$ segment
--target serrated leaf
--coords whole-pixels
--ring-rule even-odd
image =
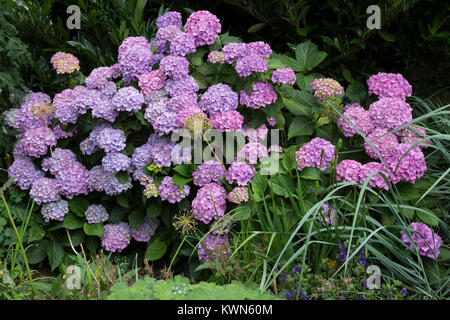
[[[127,183],[129,179],[129,175],[128,173],[124,171],[121,171],[117,173],[116,176],[121,184]]]
[[[68,201],[70,211],[74,213],[78,216],[80,217],[84,217],[84,213],[88,207],[89,207],[90,203],[86,198],[76,197]]]
[[[249,219],[251,216],[252,211],[249,206],[248,204],[244,205],[241,205],[235,209],[237,210],[234,211],[233,220],[234,221],[241,221]]]
[[[146,252],[146,256],[148,260],[153,261],[157,260],[164,256],[167,250],[167,244],[160,239],[158,238],[152,238],[148,247],[147,248]]]
[[[365,101],[366,97],[366,89],[363,83],[359,82],[360,81],[353,80],[349,86],[348,86],[346,91],[345,93],[348,98],[353,102],[357,102],[362,103]]]
[[[297,46],[295,50],[297,62],[299,63],[303,72],[307,72],[312,70],[318,65],[327,57],[327,53],[322,51],[318,51],[318,49],[316,45],[310,41],[301,43]]]
[[[64,251],[62,245],[57,242],[51,242],[46,248],[46,250],[50,265],[52,271],[58,267],[62,261],[64,255]]]
[[[268,60],[268,68],[269,70],[276,69],[280,69],[285,67],[283,63],[282,63],[280,59],[276,58],[272,58]]]
[[[299,116],[294,118],[294,119],[289,127],[288,134],[288,139],[299,136],[303,136],[312,135],[314,132],[314,123],[307,117],[303,116]]]
[[[175,175],[174,173],[173,180],[174,184],[176,184],[180,189],[184,188],[184,186],[188,183],[194,179],[192,178],[193,177],[189,178],[184,177],[177,173]]]
[[[63,222],[59,222],[54,226],[47,229],[50,231],[56,230],[62,228],[66,228],[70,230],[77,229],[82,227],[84,223],[83,221],[79,220],[75,214],[71,212],[69,212],[64,218]]]
[[[432,211],[428,209],[423,209],[428,212],[426,214],[425,212],[416,210],[416,214],[420,220],[421,220],[428,225],[431,226],[435,227],[439,225],[439,221],[436,217],[436,215]]]
[[[97,223],[93,224],[85,223],[83,226],[83,230],[86,235],[102,237],[104,232],[104,227],[103,223]]]
[[[139,227],[144,217],[144,212],[141,210],[135,210],[131,212],[128,218],[129,224],[132,228],[136,228]]]
[[[267,23],[258,23],[256,24],[255,24],[248,28],[247,32],[250,33],[254,33],[262,29],[266,24]]]
[[[301,172],[300,170],[299,177],[300,177],[307,180],[318,180],[319,178],[320,173],[318,169],[313,167],[305,167]]]

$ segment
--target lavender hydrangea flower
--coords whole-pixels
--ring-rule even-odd
[[[71,163],[76,162],[76,155],[72,151],[68,149],[56,148],[52,153],[51,157],[43,159],[41,165],[43,171],[49,171],[52,175],[56,175],[63,170],[68,167]]]
[[[224,188],[216,183],[212,182],[203,186],[197,193],[197,194],[191,205],[193,213],[195,218],[207,224],[214,218],[216,220],[224,215],[226,207],[226,192]]]
[[[185,56],[190,53],[192,53],[196,51],[195,39],[191,34],[187,33],[181,33],[173,39],[170,45],[170,55],[175,56]]]
[[[140,226],[136,228],[130,228],[131,236],[134,240],[141,242],[148,242],[154,234],[159,225],[159,220],[155,219],[154,218],[144,217]]]
[[[65,200],[61,200],[56,202],[46,203],[41,207],[41,213],[46,223],[50,220],[63,221],[65,216],[69,211],[68,202]]]
[[[337,164],[336,169],[336,176],[338,181],[351,182],[359,182],[359,177],[361,169],[362,164],[357,161],[353,160],[346,159]]]
[[[196,46],[209,45],[213,44],[215,39],[221,31],[221,25],[219,19],[213,14],[208,11],[203,10],[192,13],[188,18],[184,27],[187,33],[191,34],[194,38]]]
[[[267,126],[264,124],[257,128],[252,128],[247,124],[243,126],[243,128],[242,133],[248,138],[249,142],[258,142],[266,139],[267,138],[268,130]]]
[[[296,153],[296,159],[298,166],[299,171],[306,167],[315,167],[320,170],[324,170],[331,164],[331,159],[335,159],[335,153],[334,155],[335,147],[330,142],[325,140],[321,138],[316,137],[306,144],[299,149]],[[323,151],[323,158],[321,156]]]
[[[269,44],[266,43],[262,41],[257,41],[255,42],[251,42],[247,44],[246,43],[247,54],[250,55],[257,55],[265,58],[269,58],[272,52],[271,48],[270,48]]]
[[[165,84],[164,91],[171,97],[179,96],[185,94],[189,95],[198,91],[199,87],[197,82],[192,76],[188,75],[184,77],[179,79],[168,79]]]
[[[126,140],[125,133],[120,129],[115,129],[107,127],[100,131],[97,136],[96,140],[98,147],[99,147],[108,153],[114,151],[119,152],[125,148],[126,144],[125,145]]]
[[[441,237],[437,234],[428,226],[422,222],[420,223],[414,222],[410,224],[411,232],[411,236],[412,240],[417,248],[420,255],[428,257],[436,260],[440,253],[439,249],[442,243]],[[414,245],[403,230],[401,233],[401,239],[408,247],[411,251],[415,252]]]
[[[11,179],[14,175],[14,182],[20,189],[25,190],[29,189],[35,180],[44,177],[44,173],[35,169],[33,162],[28,158],[24,157],[22,158],[18,158],[14,160],[14,161],[8,169],[8,175]]]
[[[335,209],[330,207],[327,203],[324,203],[321,207],[320,211],[319,212],[319,220],[323,225],[324,226],[328,225],[335,226],[336,224],[336,213]]]
[[[371,76],[367,81],[369,89],[369,95],[376,94],[380,98],[388,97],[391,98],[396,98],[404,100],[406,97],[411,96],[412,92],[412,87],[404,77],[400,74],[389,73],[379,72],[380,73]]]
[[[150,152],[152,145],[151,143],[147,143],[135,149],[131,159],[131,164],[137,168],[141,168],[146,165],[150,164],[152,160],[152,156]]]
[[[416,179],[421,178],[424,174],[427,168],[424,155],[421,150],[417,147],[413,147],[410,151],[411,145],[409,144],[400,143],[395,153],[391,157],[384,159],[391,172],[392,180],[395,184],[401,181],[405,181],[411,183],[415,183]]]
[[[280,69],[276,69],[272,74],[272,75],[271,79],[273,83],[277,83],[288,84],[294,85],[296,81],[296,75],[294,71],[290,68],[282,68]]]
[[[17,114],[19,110],[18,108],[12,108],[7,110],[2,113],[2,117],[5,124],[16,129],[19,129],[17,125],[16,127],[15,119]]]
[[[247,106],[251,108],[257,109],[273,103],[277,100],[277,95],[274,90],[272,86],[268,83],[262,82],[256,82],[253,86],[251,95],[249,95],[243,90],[241,91],[240,96],[240,104]]]
[[[220,180],[225,176],[225,171],[221,164],[213,160],[208,160],[200,165],[197,170],[192,173],[193,179],[193,183],[198,186],[203,186],[209,183],[214,182],[221,184]]]
[[[406,123],[412,121],[412,110],[410,106],[405,101],[394,98],[383,98],[371,104],[369,108],[369,112],[373,123],[376,127],[384,128],[389,131]]]
[[[237,61],[247,55],[248,55],[247,50],[247,44],[243,43],[229,43],[223,47],[222,52],[224,56],[225,61],[230,64],[231,64]]]
[[[259,159],[261,158],[268,157],[268,151],[266,147],[260,143],[258,142],[252,142],[245,144],[239,152],[237,156],[237,160],[240,161],[247,161],[251,164],[256,164]]]
[[[320,78],[313,80],[310,84],[311,88],[314,92],[314,96],[317,98],[319,102],[321,102],[325,99],[334,95],[339,95],[343,93],[343,89],[341,85],[335,80],[331,78]]]
[[[75,103],[76,101],[76,95],[72,89],[66,89],[61,92],[55,95],[53,101],[53,105],[55,109],[55,116],[61,123],[65,124],[72,123],[76,123],[78,117],[79,111]]]
[[[160,70],[154,70],[149,73],[143,74],[139,79],[139,86],[144,96],[152,93],[157,90],[161,89],[165,86],[166,78],[162,73]]]
[[[171,25],[170,26],[164,27],[158,30],[156,34],[156,51],[161,54],[170,52],[170,43],[178,36],[183,33],[180,29],[181,28]]]
[[[247,188],[241,187],[235,187],[226,197],[227,200],[231,202],[236,204],[240,204],[248,201],[249,197],[248,193]]]
[[[86,210],[84,214],[88,223],[89,224],[102,223],[108,220],[109,216],[106,209],[101,205],[91,204]]]
[[[232,90],[231,87],[225,84],[219,83],[208,88],[208,90],[203,94],[201,98],[200,107],[211,116],[216,114],[235,110],[238,105],[238,97],[237,93]]]
[[[91,155],[100,149],[98,147],[92,140],[88,138],[85,138],[80,144],[80,150],[83,155]]]
[[[115,196],[124,192],[132,188],[133,184],[132,186],[131,178],[128,174],[127,179],[127,181],[122,183],[119,180],[114,174],[104,171],[106,175],[105,178],[105,182],[103,186],[104,191],[107,195],[111,196]]]
[[[56,186],[58,193],[70,199],[77,195],[84,194],[88,194],[87,181],[89,175],[89,171],[80,163],[75,161],[70,163],[67,167],[63,169],[56,174]]]
[[[125,171],[129,168],[131,163],[131,159],[126,155],[118,152],[111,152],[106,154],[106,155],[102,160],[102,166],[105,171],[109,172],[114,174],[119,172],[120,171]]]
[[[112,70],[108,67],[100,67],[92,70],[89,76],[85,79],[85,83],[88,88],[95,89],[101,89],[107,85],[108,81],[108,79],[112,77]]]
[[[159,167],[170,167],[172,162],[172,157],[171,157],[173,149],[175,144],[167,141],[168,140],[161,140],[154,143],[150,150],[150,155],[151,153],[153,163],[154,163]]]
[[[217,258],[218,254],[227,256],[230,252],[230,250],[228,247],[228,236],[224,235],[217,236],[217,235],[210,234],[206,236],[198,247],[198,254],[199,260],[203,263],[209,262],[213,259]]]
[[[388,132],[384,129],[380,128],[376,128],[372,133],[370,133],[367,137],[379,153],[382,159],[388,158],[394,154],[398,148],[399,144],[396,137],[393,133],[385,134]],[[375,159],[379,159],[379,158],[374,149],[369,144],[366,140],[364,146],[366,152],[371,158]]]
[[[250,75],[255,72],[264,72],[268,70],[268,65],[267,60],[266,60],[258,55],[248,55],[238,60],[235,66],[236,71],[240,77],[245,77]]]
[[[163,58],[160,62],[160,71],[166,76],[173,79],[180,79],[188,75],[189,70],[188,69],[189,63],[186,58],[179,56],[168,56]]]
[[[14,127],[20,130],[25,131],[36,128],[44,127],[52,121],[53,117],[53,111],[50,106],[52,101],[48,95],[40,92],[31,92],[25,96],[19,109],[15,114],[14,123]],[[48,110],[43,114],[39,114],[39,110],[44,108]]]
[[[125,87],[121,88],[113,98],[111,102],[115,110],[119,111],[136,112],[140,110],[144,101],[144,97],[136,88],[132,87]]]
[[[363,184],[370,174],[374,172],[380,172],[386,176],[389,180],[389,175],[386,171],[384,167],[381,163],[374,162],[370,162],[362,165],[359,174],[359,183]],[[382,188],[389,191],[389,186],[380,173],[375,173],[372,177],[368,182],[369,186],[374,187]]]
[[[160,192],[161,199],[167,201],[171,203],[175,203],[179,202],[183,199],[189,194],[190,190],[190,186],[186,185],[181,189],[173,182],[173,178],[169,176],[165,176],[160,185],[158,188],[159,194]]]
[[[130,228],[127,223],[123,222],[119,222],[117,223],[113,223],[105,225],[104,229],[104,233],[101,239],[101,244],[103,248],[107,251],[114,252],[120,252],[127,247],[131,240]]]
[[[211,124],[211,127],[216,129],[222,132],[231,131],[237,131],[241,129],[244,118],[242,114],[237,111],[233,110],[234,111],[229,111],[225,112],[217,113],[211,116],[210,120]]]
[[[181,27],[182,23],[182,18],[180,13],[175,11],[170,11],[157,18],[156,25],[158,29],[159,29],[172,25],[177,27]]]
[[[253,176],[255,173],[253,168],[246,162],[242,162],[234,161],[228,170],[226,174],[226,178],[229,183],[231,183],[236,182],[239,186],[243,186],[247,185],[247,183],[252,181]]]
[[[106,184],[109,181],[110,173],[106,172],[100,165],[95,165],[89,172],[88,177],[86,181],[87,187],[89,192],[97,191],[98,192],[103,192]]]
[[[39,158],[47,153],[49,147],[56,146],[57,142],[56,136],[50,128],[44,127],[33,129],[26,131],[21,141],[22,147],[25,154],[31,157]]]
[[[30,191],[30,195],[38,205],[43,204],[41,203],[55,202],[60,200],[60,196],[57,190],[55,180],[53,179],[43,177],[34,181]]]
[[[80,68],[79,64],[79,60],[72,54],[59,51],[52,56],[50,60],[52,64],[54,69],[56,69],[57,74],[67,74],[72,73],[76,70],[78,71]]]
[[[344,107],[345,111],[342,115],[346,118],[355,126],[366,136],[374,130],[374,126],[370,117],[370,113],[357,103],[352,104],[352,105]],[[341,116],[338,121],[338,125],[342,130],[342,132],[345,137],[349,137],[354,136],[358,132]]]
[[[76,127],[67,131],[63,130],[60,125],[56,125],[53,129],[53,131],[57,140],[70,138],[74,136],[73,135],[77,133],[77,129]]]
[[[119,62],[123,80],[126,84],[138,80],[141,75],[150,72],[153,65],[156,61],[155,57],[151,51],[150,45],[144,37],[127,37],[122,43],[119,48],[118,62]]]

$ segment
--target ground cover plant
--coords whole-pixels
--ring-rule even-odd
[[[113,297],[131,297],[141,286],[172,287],[172,281],[138,280],[139,271],[149,272],[149,263],[167,262],[167,275],[174,269],[189,275],[193,281],[207,280],[240,291],[243,298],[279,297],[289,299],[434,299],[448,296],[448,171],[448,107],[412,96],[414,89],[401,74],[380,72],[367,77],[367,86],[353,83],[344,88],[339,82],[316,70],[328,55],[309,40],[294,46],[291,55],[278,54],[264,41],[245,42],[223,31],[220,20],[207,10],[192,12],[184,20],[180,12],[160,10],[151,39],[143,36],[124,37],[118,49],[117,60],[93,69],[86,77],[79,59],[70,52],[56,51],[50,60],[53,70],[61,79],[61,90],[52,96],[44,92],[24,91],[20,103],[2,114],[15,142],[7,181],[2,189],[1,219],[4,269],[3,274],[4,296],[8,298],[49,290],[42,298],[77,298],[76,290],[67,295],[61,275],[50,283],[34,280],[30,265],[48,265],[50,272],[65,272],[68,266],[78,266],[82,280],[95,290],[85,292],[88,298],[105,298],[116,277],[135,275],[136,284],[127,292],[124,282],[112,288]],[[202,283],[191,289],[201,298],[216,285]],[[375,265],[384,282],[374,289],[372,285],[378,278],[367,273],[368,265]],[[143,291],[143,298],[174,298]],[[175,277],[173,281],[189,286],[189,280]],[[15,277],[25,284],[16,290]]]

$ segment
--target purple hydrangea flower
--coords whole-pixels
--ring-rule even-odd
[[[379,153],[382,158],[383,159],[387,158],[391,156],[395,153],[398,148],[399,144],[396,137],[393,133],[385,134],[388,132],[384,129],[380,128],[376,128],[373,132],[368,135],[367,137]],[[379,159],[379,158],[374,149],[369,144],[366,140],[364,145],[367,155],[374,159]]]
[[[223,64],[225,61],[225,57],[223,52],[218,51],[214,50],[216,51],[211,51],[208,55],[207,61],[214,64],[218,63]]]
[[[369,108],[369,112],[374,126],[381,128],[384,128],[389,131],[406,123],[412,121],[412,110],[410,106],[405,101],[394,98],[383,98],[371,104]]]
[[[225,84],[219,83],[208,88],[206,92],[201,97],[200,107],[211,116],[216,114],[235,110],[238,105],[238,94],[231,89],[231,87]]]
[[[175,37],[172,41],[170,45],[170,55],[175,56],[185,56],[190,53],[192,53],[196,51],[195,39],[191,34],[183,32]]]
[[[231,131],[237,131],[241,129],[244,118],[242,114],[237,111],[233,110],[234,111],[229,111],[225,112],[217,113],[211,116],[210,120],[211,124],[211,127],[216,129],[222,132]]]
[[[175,203],[179,202],[187,196],[189,195],[190,190],[190,186],[186,185],[181,189],[173,182],[173,178],[169,176],[165,176],[160,185],[158,188],[159,194],[160,192],[161,199],[167,201],[171,203]]]
[[[273,103],[277,100],[277,95],[274,90],[272,85],[268,83],[262,82],[256,82],[253,86],[251,95],[249,95],[243,90],[241,91],[240,96],[240,104],[247,106],[251,108],[257,109]]]
[[[43,116],[38,116],[36,113],[38,109],[42,106],[49,106],[52,102],[49,96],[46,94],[39,92],[37,93],[31,92],[24,97],[21,106],[15,115],[14,121],[15,127],[23,131],[46,126],[46,124],[49,124],[53,118],[53,113],[48,113]]]
[[[72,73],[76,70],[78,71],[80,68],[79,64],[79,60],[73,55],[72,54],[59,51],[52,56],[50,60],[52,64],[54,69],[56,69],[57,74],[67,74]]]
[[[238,185],[243,186],[247,185],[247,183],[252,181],[253,176],[255,173],[253,168],[246,162],[242,162],[234,161],[228,170],[226,174],[226,178],[229,183],[231,183],[236,182]]]
[[[245,77],[250,75],[255,72],[264,72],[268,70],[268,65],[267,60],[266,60],[258,55],[248,55],[238,60],[235,66],[236,71],[240,77]]]
[[[103,187],[104,191],[107,195],[114,196],[115,196],[124,192],[132,188],[133,186],[131,180],[131,178],[128,174],[127,179],[127,181],[122,183],[119,180],[114,174],[105,171],[106,176],[105,177],[105,183]]]
[[[89,176],[89,171],[80,163],[75,161],[68,164],[68,166],[59,171],[56,175],[56,186],[59,194],[63,195],[70,199],[77,195],[84,194],[88,194],[87,180]]]
[[[136,112],[140,110],[144,101],[144,97],[136,88],[132,87],[125,87],[121,88],[113,98],[111,102],[115,110],[119,111]]]
[[[239,152],[237,156],[237,160],[240,161],[247,161],[251,164],[256,164],[259,159],[264,157],[268,157],[268,151],[266,147],[260,143],[258,142],[252,142],[245,144]]]
[[[161,54],[170,52],[170,43],[179,35],[183,33],[180,29],[181,28],[171,25],[166,27],[165,27],[158,30],[156,34],[156,51]]]
[[[156,25],[158,29],[159,29],[172,25],[177,27],[180,28],[182,24],[182,18],[180,13],[175,11],[170,11],[157,18]]]
[[[25,154],[31,157],[39,158],[47,153],[49,147],[56,146],[57,142],[56,136],[50,128],[45,127],[41,127],[26,131],[21,141],[22,147]]]
[[[42,170],[51,172],[51,174],[56,175],[63,170],[68,167],[71,163],[76,162],[76,155],[72,151],[68,149],[56,148],[52,153],[51,157],[43,159],[42,164]]]
[[[381,163],[374,162],[370,162],[362,165],[359,174],[359,183],[363,184],[370,174],[374,172],[380,172],[383,174],[389,179],[389,175]],[[389,191],[389,186],[380,173],[375,173],[372,177],[368,182],[369,186],[374,187],[382,188]]]
[[[421,178],[424,174],[427,168],[424,155],[419,147],[415,147],[410,150],[411,146],[412,145],[403,143],[398,145],[398,147],[394,154],[390,158],[384,159],[391,172],[392,182],[397,183],[400,181],[405,181],[411,183],[415,183],[416,179]]]
[[[249,142],[258,142],[266,139],[268,133],[268,129],[266,125],[264,124],[259,127],[255,129],[246,124],[243,128],[242,133],[248,138]]]
[[[334,155],[335,147],[330,142],[321,138],[316,137],[306,144],[299,149],[296,153],[296,159],[298,166],[299,171],[306,167],[315,167],[320,170],[324,170],[331,164],[331,159],[335,158],[335,153]],[[323,158],[321,156],[323,151]]]
[[[350,182],[359,182],[359,177],[361,169],[362,164],[357,161],[346,159],[348,160],[344,160],[337,164],[336,169],[337,180],[339,181]]]
[[[412,92],[412,87],[404,77],[400,74],[389,73],[379,72],[380,73],[371,76],[367,81],[369,89],[369,95],[376,94],[380,98],[388,97],[391,98],[396,98],[404,100],[406,97],[411,96]]]
[[[440,252],[439,248],[442,244],[442,240],[440,236],[433,231],[429,226],[422,222],[418,223],[414,222],[410,224],[411,232],[411,236],[412,240],[417,248],[420,255],[435,259],[439,256]],[[408,246],[411,251],[415,251],[413,245],[405,232],[401,231],[401,240]]]
[[[70,138],[74,136],[73,135],[77,133],[77,129],[76,127],[67,131],[63,130],[60,125],[56,125],[53,129],[53,131],[57,140]]]
[[[269,58],[272,52],[271,48],[270,48],[269,44],[266,43],[262,41],[257,41],[255,42],[251,42],[247,44],[246,43],[247,54],[250,55],[257,55],[265,58]]]
[[[232,43],[225,45],[222,50],[222,52],[224,56],[224,58],[227,63],[231,64],[237,61],[247,55],[248,55],[247,50],[247,44],[243,43]]]
[[[153,218],[145,217],[144,217],[140,226],[136,228],[130,228],[131,236],[131,237],[137,241],[142,242],[148,242],[154,234],[159,225],[159,220]]]
[[[188,70],[189,63],[186,58],[179,56],[168,56],[163,58],[160,62],[160,71],[166,76],[173,79],[180,79],[188,75],[189,69]]]
[[[137,81],[142,74],[149,73],[153,65],[157,60],[151,51],[149,42],[143,37],[127,37],[122,43],[119,48],[118,62],[119,62],[123,80],[127,84],[133,81]]]
[[[30,191],[30,195],[38,205],[43,204],[41,203],[55,202],[60,200],[60,196],[57,190],[55,180],[53,179],[43,177],[34,181]]]
[[[214,15],[208,11],[203,10],[192,13],[188,18],[184,27],[187,33],[191,34],[194,38],[196,46],[209,45],[213,44],[221,30],[221,25],[219,19]]]
[[[335,80],[331,78],[320,78],[313,80],[310,84],[311,88],[314,92],[314,96],[317,97],[319,102],[321,102],[326,98],[330,97],[334,95],[339,95],[343,93],[343,89],[341,85]]]
[[[273,83],[277,83],[288,84],[294,85],[296,81],[296,75],[294,71],[292,69],[288,68],[281,68],[283,69],[278,69],[273,72],[272,75],[271,79]]]
[[[76,123],[78,117],[79,111],[76,104],[76,95],[72,89],[66,89],[61,92],[55,95],[53,101],[53,105],[55,109],[55,116],[61,123],[65,124],[72,123]]]
[[[240,204],[248,201],[249,197],[248,193],[247,188],[241,187],[235,187],[226,197],[227,200],[231,202],[236,204]]]
[[[230,252],[230,250],[228,247],[228,237],[225,235],[221,235],[217,236],[217,235],[210,234],[206,236],[198,247],[198,254],[199,260],[203,263],[209,262],[213,259],[217,258],[218,254],[227,256]]]
[[[84,214],[86,218],[86,219],[89,224],[102,223],[108,220],[109,216],[106,209],[101,205],[91,204],[86,210]]]
[[[174,79],[168,79],[165,84],[164,90],[169,96],[173,97],[183,95],[189,95],[198,91],[199,87],[197,82],[192,76],[188,75],[184,77],[176,80]]]
[[[161,89],[164,87],[166,78],[162,73],[160,70],[154,70],[149,73],[143,74],[139,79],[139,86],[141,90],[144,95],[145,96],[150,94],[157,90]]]
[[[102,166],[105,171],[109,172],[114,174],[119,172],[120,171],[125,171],[129,168],[131,163],[131,159],[126,155],[118,152],[111,152],[106,154],[106,155],[102,160]]]
[[[60,200],[60,201],[42,204],[44,205],[41,208],[41,213],[45,221],[45,222],[49,222],[49,220],[64,221],[64,217],[69,211],[68,202],[65,200]]]
[[[343,115],[366,136],[374,130],[374,126],[371,119],[369,112],[363,108],[360,104],[356,103],[345,107],[345,111]],[[344,136],[349,137],[354,136],[358,132],[341,116],[338,121],[338,125],[342,130]]]
[[[89,76],[85,79],[85,83],[88,88],[95,89],[101,89],[107,85],[108,81],[108,79],[112,77],[112,70],[108,67],[100,67],[92,70]]]
[[[103,248],[107,251],[114,252],[120,252],[127,247],[131,239],[130,228],[127,223],[123,222],[119,222],[117,223],[113,223],[105,225],[104,229],[104,233],[101,239],[101,244]]]
[[[213,160],[208,160],[200,165],[197,170],[192,173],[193,179],[193,183],[198,186],[203,186],[209,183],[214,182],[221,184],[220,180],[225,176],[225,172],[221,164]]]
[[[102,129],[97,135],[96,140],[97,145],[107,153],[115,151],[118,152],[124,149],[126,145],[125,143],[126,141],[125,133],[120,129],[107,128]]]
[[[223,187],[216,183],[212,182],[203,186],[203,187],[199,189],[196,196],[191,205],[193,213],[195,218],[207,224],[214,218],[216,220],[221,217],[225,214],[226,206],[226,192]]]
[[[103,192],[106,184],[110,179],[110,173],[106,172],[100,165],[95,165],[89,172],[88,177],[86,182],[87,186],[89,192],[97,191],[98,192]]]

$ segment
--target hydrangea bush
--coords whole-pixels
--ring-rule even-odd
[[[414,183],[424,175],[426,166],[423,150],[431,143],[422,128],[408,124],[412,119],[412,109],[405,99],[412,94],[411,87],[401,75],[381,73],[368,78],[368,92],[379,97],[366,109],[359,102],[343,106],[344,89],[336,80],[322,77],[306,78],[300,71],[313,69],[324,57],[311,42],[298,45],[312,47],[311,51],[300,50],[296,59],[277,54],[263,41],[244,43],[238,38],[223,34],[219,18],[207,11],[198,11],[191,14],[184,23],[180,12],[167,12],[156,20],[157,31],[153,39],[140,36],[125,38],[118,49],[116,64],[95,68],[82,82],[63,90],[52,98],[41,92],[25,93],[20,108],[8,110],[4,122],[19,131],[14,151],[14,161],[7,171],[17,187],[28,192],[40,209],[44,225],[50,229],[84,229],[81,236],[93,252],[100,247],[109,252],[123,252],[133,245],[148,243],[146,255],[151,261],[161,258],[173,242],[194,226],[205,236],[199,245],[197,254],[201,264],[229,253],[229,233],[234,222],[247,216],[234,217],[228,214],[238,207],[248,210],[249,191],[255,179],[276,182],[276,176],[298,174],[308,183],[323,173],[335,177],[338,181],[362,184],[367,180],[370,187],[387,190],[396,183]],[[239,133],[243,142],[229,162],[219,158],[209,136],[212,131],[222,134]],[[365,163],[359,159],[342,159],[336,138],[353,139],[364,135]],[[79,61],[70,54],[58,53],[51,60],[57,73],[71,73],[80,69]],[[323,204],[316,220],[323,227],[334,227],[339,219],[338,214],[331,204]],[[267,143],[274,136],[268,128],[287,129],[283,142]],[[199,147],[211,154],[197,163],[195,149]],[[315,64],[309,59],[302,59],[302,53],[320,56]],[[267,169],[269,164],[281,162],[281,170]],[[286,196],[279,185],[273,191],[278,196]],[[310,186],[307,201],[318,194]],[[420,252],[433,257],[420,241]],[[341,130],[332,134],[333,122]],[[226,225],[218,231],[217,225],[224,221]],[[323,129],[328,123],[330,135]],[[268,172],[275,176],[262,178]]]

